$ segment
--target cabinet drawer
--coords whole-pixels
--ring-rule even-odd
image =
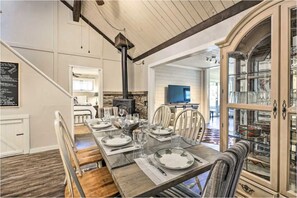
[[[277,193],[274,192],[270,190],[265,188],[266,187],[260,188],[259,187],[261,186],[257,185],[257,186],[241,179],[240,179],[238,184],[237,186],[237,190],[236,195],[238,195],[238,197],[277,197]]]

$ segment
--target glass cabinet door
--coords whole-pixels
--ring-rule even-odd
[[[246,160],[244,164],[243,169],[250,173],[269,181],[270,179],[270,123],[271,121],[270,116],[270,112],[253,110],[235,109],[228,109],[229,117],[229,127],[228,131],[229,141],[229,146],[231,146],[235,143],[241,140],[246,140],[250,142],[251,146],[249,155]]]
[[[297,115],[296,113],[297,105],[297,92],[296,94],[297,86],[297,36],[296,32],[297,24],[297,8],[295,8],[290,11],[290,38],[289,44],[290,42],[289,61],[289,104],[288,113],[289,113],[288,117],[289,123],[288,122],[289,134],[289,140],[290,138],[289,145],[289,176],[288,189],[297,194],[297,166],[296,159],[297,153],[296,155],[297,139],[296,119]]]
[[[292,196],[297,197],[297,164],[296,160],[297,156],[296,152],[297,146],[297,131],[296,127],[297,113],[297,43],[297,11],[296,4],[293,4],[293,2],[288,2],[282,6],[282,11],[283,17],[286,22],[282,24],[282,28],[284,32],[281,36],[282,44],[281,65],[281,78],[285,80],[280,82],[280,86],[282,90],[281,94],[282,110],[282,114],[280,120],[281,124],[280,137],[280,146],[281,144],[280,152],[282,153],[280,157],[280,162],[281,168],[280,170],[281,180],[280,184],[281,188],[281,193],[285,195],[290,197]]]
[[[228,103],[244,104],[271,105],[271,23],[269,18],[257,26],[255,29],[264,29],[263,35],[260,34],[261,38],[252,38],[257,41],[253,44],[245,43],[248,42],[243,39],[243,45],[239,44],[237,51],[232,52],[228,54]],[[248,34],[258,34],[253,31]],[[252,37],[251,35],[247,35],[247,38]]]
[[[272,22],[272,18],[266,18],[246,34],[242,39],[234,51],[228,52],[227,67],[228,82],[227,86],[228,90],[227,108],[228,124],[228,147],[230,147],[240,140],[246,140],[250,142],[251,146],[250,152],[244,164],[243,169],[247,172],[243,173],[250,178],[256,178],[266,184],[276,186],[273,182],[278,175],[272,171],[276,170],[277,164],[271,162],[277,158],[277,147],[275,134],[277,134],[277,118],[273,109],[272,94],[275,101],[278,91],[277,84],[272,82],[278,81],[278,64],[272,64],[273,59],[272,54],[276,54],[272,46],[272,36],[271,32]]]

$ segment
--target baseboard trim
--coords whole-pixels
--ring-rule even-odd
[[[30,154],[42,152],[51,150],[58,149],[58,145],[50,145],[52,146],[40,147],[30,149]]]

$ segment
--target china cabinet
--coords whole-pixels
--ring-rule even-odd
[[[280,195],[296,197],[297,193],[296,155],[297,139],[296,123],[297,117],[297,55],[296,34],[297,6],[295,1],[265,1],[261,3],[236,25],[224,41],[218,44],[221,49],[221,85],[222,89],[221,100],[221,150],[225,150],[241,139],[248,140],[251,144],[251,150],[245,162],[237,190],[237,195],[247,197],[270,197]]]

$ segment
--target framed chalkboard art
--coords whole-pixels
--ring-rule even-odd
[[[19,63],[7,62],[0,61],[0,107],[19,107],[20,105],[20,72]]]

